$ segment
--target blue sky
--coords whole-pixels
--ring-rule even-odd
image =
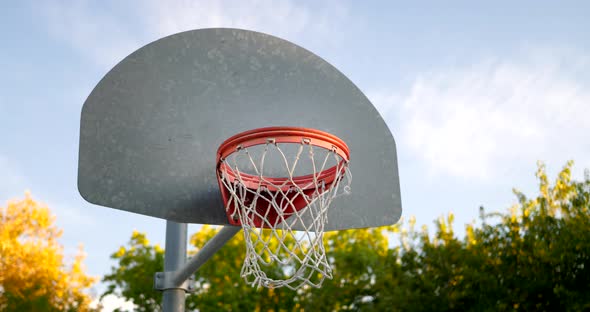
[[[0,203],[22,195],[29,189],[35,198],[48,204],[57,217],[57,222],[64,230],[62,241],[67,253],[73,256],[79,242],[85,245],[87,270],[96,276],[107,273],[111,265],[109,255],[127,241],[134,229],[147,233],[150,239],[163,245],[165,221],[88,204],[79,196],[76,186],[80,110],[85,99],[96,84],[118,61],[147,43],[180,31],[209,27],[235,27],[265,32],[294,42],[321,56],[344,73],[364,92],[380,111],[396,138],[399,162],[404,216],[415,215],[419,224],[432,224],[432,220],[450,211],[455,213],[458,227],[476,218],[480,204],[491,210],[504,210],[515,202],[510,189],[516,187],[530,194],[536,189],[534,174],[537,160],[546,161],[550,173],[556,173],[570,158],[576,161],[575,176],[581,177],[585,168],[590,168],[590,22],[587,17],[590,7],[586,2],[515,1],[491,1],[485,4],[471,2],[414,2],[409,6],[394,2],[328,1],[256,1],[153,1],[1,2],[0,7],[0,70]],[[192,224],[189,231],[194,232],[198,227]]]

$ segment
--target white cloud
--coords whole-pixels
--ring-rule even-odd
[[[394,130],[401,145],[400,152],[409,151],[410,156],[426,162],[431,173],[483,180],[504,174],[501,164],[525,162],[532,165],[537,160],[553,162],[563,165],[567,159],[578,160],[578,164],[584,167],[590,166],[590,82],[588,75],[590,68],[588,58],[571,52],[549,53],[534,52],[530,49],[520,57],[509,59],[490,59],[468,66],[435,71],[418,76],[407,92],[374,92],[371,97]]]
[[[66,43],[94,60],[98,65],[110,68],[130,53],[149,42],[168,35],[183,31],[202,28],[219,27],[243,28],[272,34],[291,40],[306,39],[326,44],[338,39],[342,34],[341,29],[348,15],[347,9],[340,3],[331,1],[318,8],[311,8],[294,1],[280,0],[265,0],[245,1],[231,0],[185,1],[181,0],[161,1],[152,0],[124,3],[106,4],[106,8],[96,7],[92,2],[82,1],[71,3],[51,2],[36,6],[35,10],[47,25],[49,33],[54,37]]]
[[[110,312],[116,310],[114,309],[119,309],[123,311],[134,311],[135,305],[131,302],[123,298],[113,295],[107,295],[100,301],[96,298],[91,304],[91,308],[97,308],[100,303],[102,306],[101,312]]]
[[[287,35],[299,33],[309,27],[312,17],[310,11],[291,2],[285,1],[258,0],[254,1],[225,1],[214,0],[210,1],[174,1],[164,4],[159,1],[152,1],[148,7],[152,14],[155,29],[160,36],[167,35],[190,29],[210,27],[229,27],[244,28],[256,30],[269,30]]]
[[[82,1],[73,2],[39,2],[35,4],[35,10],[44,22],[50,35],[61,41],[65,42],[71,46],[89,57],[100,66],[110,68],[123,58],[135,50],[142,41],[142,37],[132,34],[129,22],[120,18],[116,18],[114,12],[118,8],[102,9],[92,6],[92,2]]]

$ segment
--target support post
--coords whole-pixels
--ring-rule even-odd
[[[164,264],[164,272],[160,272],[156,273],[154,283],[155,289],[163,291],[163,302],[162,304],[163,312],[181,312],[185,310],[185,293],[193,290],[193,286],[190,277],[229,240],[238,232],[241,230],[241,227],[229,226],[224,227],[200,249],[200,251],[186,263],[187,229],[187,223],[178,223],[171,221],[167,221],[166,228],[166,244]]]
[[[187,223],[179,223],[167,220],[166,225],[165,251],[164,266],[164,273],[177,271],[185,264],[187,255]],[[162,307],[164,312],[185,312],[185,290],[179,287],[180,288],[171,288],[163,290],[163,296]]]

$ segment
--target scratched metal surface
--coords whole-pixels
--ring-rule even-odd
[[[234,29],[204,29],[179,33],[148,44],[130,55],[113,68],[97,85],[83,105],[81,120],[78,183],[79,192],[87,201],[99,205],[179,222],[226,225],[227,221],[221,200],[215,173],[215,154],[219,144],[232,135],[250,129],[269,126],[296,126],[314,128],[329,132],[342,138],[351,148],[352,194],[336,199],[331,206],[327,230],[369,227],[392,224],[398,221],[402,211],[395,142],[390,130],[372,104],[350,80],[323,59],[300,47],[284,40],[260,33]]]

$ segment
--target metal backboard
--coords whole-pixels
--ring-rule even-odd
[[[351,169],[353,176],[350,195],[336,199],[330,208],[328,230],[371,227],[396,223],[401,215],[401,204],[395,142],[390,130],[373,105],[353,83],[333,66],[314,54],[290,42],[265,34],[245,30],[221,28],[187,31],[158,40],[139,49],[117,64],[97,85],[83,105],[81,120],[78,183],[79,192],[87,201],[99,205],[179,222],[224,225],[228,224],[216,178],[216,152],[219,145],[234,134],[251,129],[272,126],[293,126],[319,129],[336,135],[347,143],[351,151]]]

